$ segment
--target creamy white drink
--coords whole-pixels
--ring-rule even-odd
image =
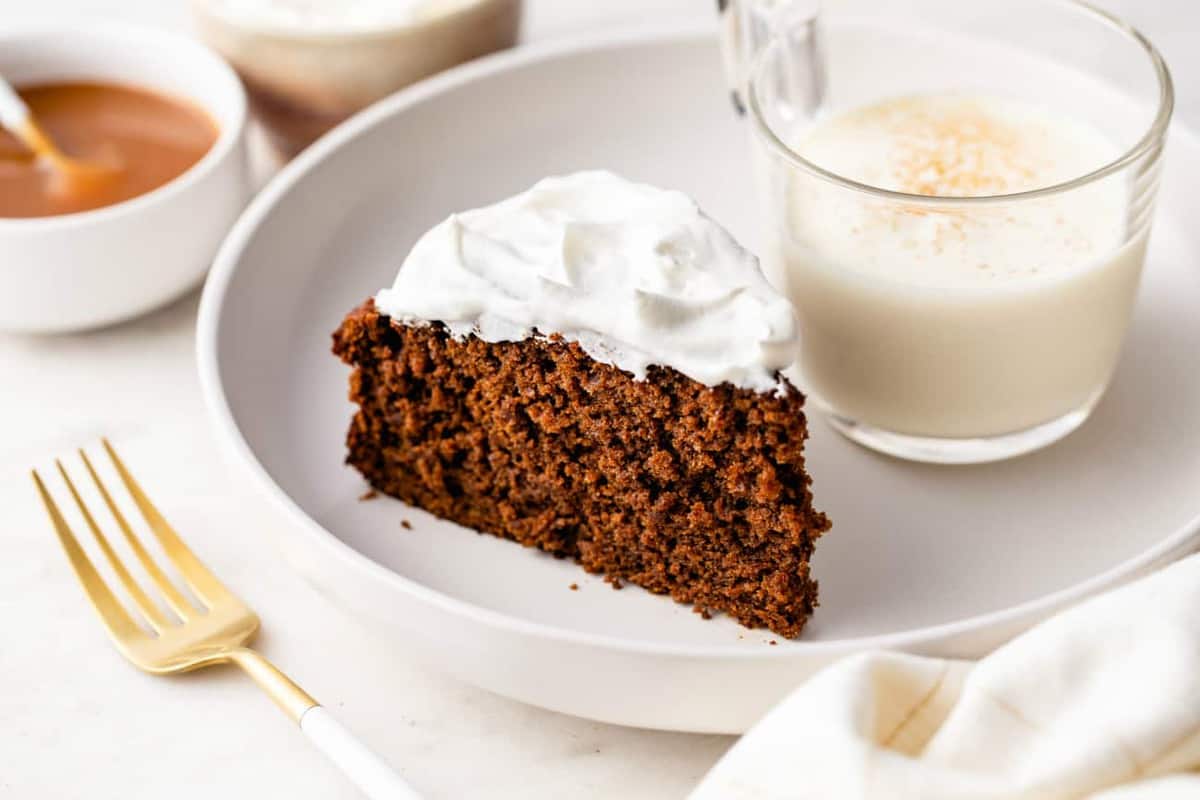
[[[946,438],[987,437],[1022,431],[1089,408],[1103,391],[1115,366],[1135,297],[1145,249],[1145,233],[1127,241],[1127,189],[1120,176],[1018,202],[929,205],[859,192],[799,171],[780,188],[785,215],[775,257],[767,259],[770,277],[795,303],[803,330],[799,382],[840,417],[898,434]],[[1092,172],[1120,155],[1115,145],[1086,123],[1015,100],[972,94],[940,94],[896,98],[819,121],[791,146],[805,159],[838,176],[883,189],[926,196],[977,197],[1013,194],[1055,185]]]

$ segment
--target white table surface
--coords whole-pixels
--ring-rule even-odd
[[[147,318],[96,333],[48,338],[0,337],[0,596],[0,796],[18,798],[353,798],[359,796],[247,679],[233,670],[217,670],[168,681],[136,672],[113,651],[79,590],[38,504],[27,472],[105,434],[115,440],[160,505],[208,563],[258,610],[266,622],[261,648],[404,772],[429,798],[680,798],[732,742],[727,737],[668,734],[605,726],[531,708],[455,682],[381,645],[288,569],[257,530],[284,524],[271,507],[233,480],[217,451],[204,416],[194,368],[193,330],[197,293]],[[613,26],[711,15],[710,0],[528,0],[526,41]],[[1189,0],[1112,0],[1103,4],[1128,15],[1158,43],[1172,63],[1180,91],[1182,120],[1200,126],[1200,4]],[[189,24],[183,0],[0,0],[0,24],[35,18],[93,15],[184,28]]]

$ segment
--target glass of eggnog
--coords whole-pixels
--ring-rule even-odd
[[[842,434],[868,447],[909,460],[971,464],[1007,458],[1048,445],[1081,426],[1103,394],[1116,366],[1138,291],[1173,98],[1170,76],[1162,58],[1145,38],[1120,20],[1073,0],[825,0],[817,14],[787,15],[787,0],[776,0],[777,26],[751,69],[745,97],[754,130],[756,165],[768,213],[767,275],[795,302],[804,344],[793,377]]]

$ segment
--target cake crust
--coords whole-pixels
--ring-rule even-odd
[[[764,627],[789,638],[799,634],[817,602],[817,584],[808,573],[814,542],[830,525],[824,515],[814,510],[802,449],[807,433],[802,394],[784,380],[778,393],[761,393],[727,384],[709,387],[666,367],[651,367],[645,381],[592,359],[578,345],[555,337],[489,344],[473,336],[458,340],[438,323],[410,326],[391,321],[368,300],[349,314],[334,335],[334,352],[353,368],[349,397],[358,407],[347,436],[347,462],[361,472],[373,488],[456,523],[575,561],[617,586],[626,581],[693,606],[700,614],[723,611],[749,627]]]

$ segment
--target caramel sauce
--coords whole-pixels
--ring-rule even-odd
[[[191,104],[139,88],[113,84],[66,82],[23,87],[18,90],[40,128],[66,156],[97,166],[102,171],[98,180],[68,181],[45,158],[39,158],[11,134],[0,129],[0,217],[41,217],[81,212],[119,203],[156,189],[187,171],[207,153],[218,137],[218,127],[205,112]]]

